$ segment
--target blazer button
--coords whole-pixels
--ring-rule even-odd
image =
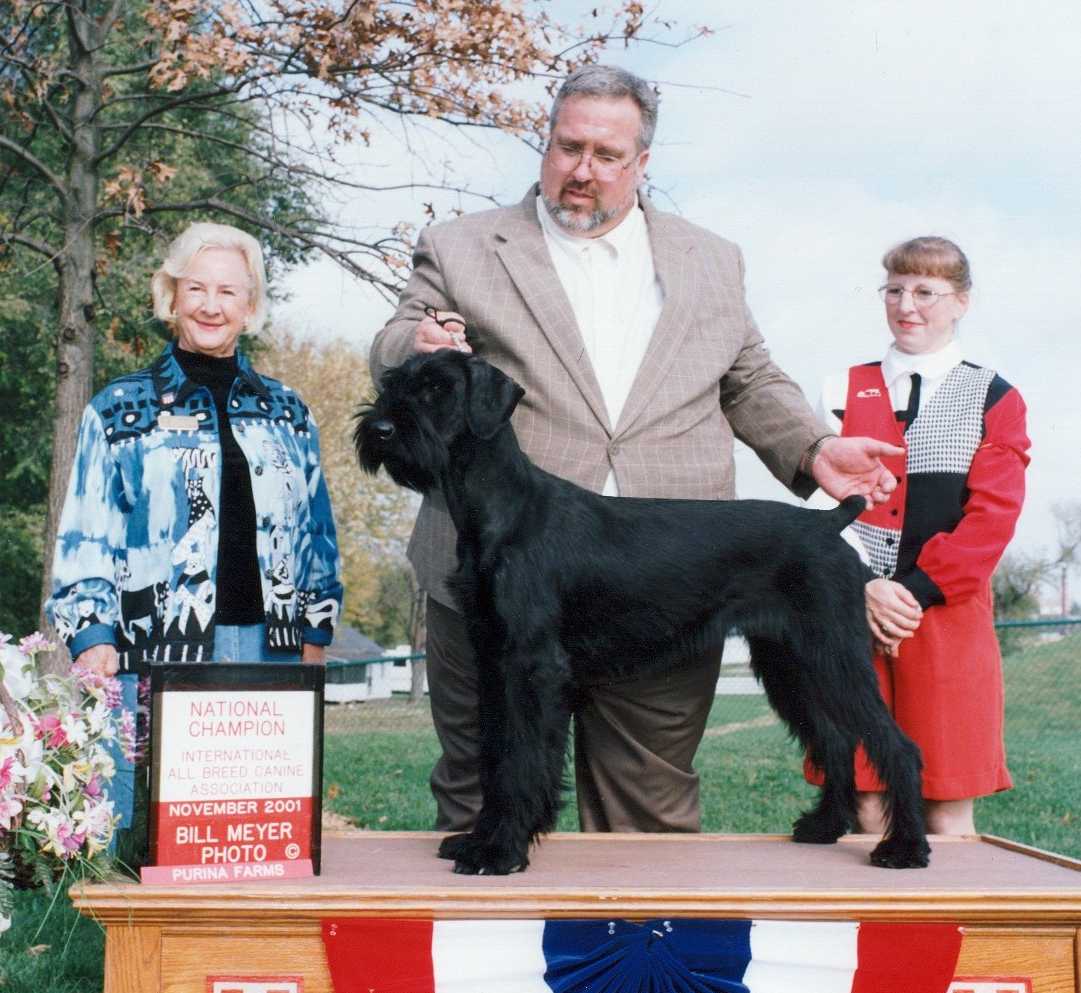
[[[254,469],[255,475],[260,476],[263,474],[263,465],[257,465]]]
[[[609,454],[613,456],[618,455],[621,449],[619,444],[614,443],[609,446],[608,450]]]
[[[902,481],[902,477],[898,474],[895,478],[896,481],[899,485]]]

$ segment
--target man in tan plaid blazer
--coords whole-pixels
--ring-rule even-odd
[[[644,497],[728,499],[734,498],[733,438],[749,444],[779,480],[802,497],[819,485],[836,497],[858,490],[881,500],[894,483],[877,460],[877,443],[827,437],[799,389],[772,361],[745,302],[743,257],[736,246],[674,215],[658,211],[637,189],[644,172],[656,119],[656,96],[645,82],[621,70],[595,65],[572,74],[557,96],[540,181],[517,206],[480,212],[423,230],[418,240],[412,274],[394,315],[372,343],[371,368],[375,380],[416,352],[452,346],[474,351],[514,378],[526,391],[513,419],[520,446],[540,467],[592,490]],[[575,760],[580,819],[584,830],[698,831],[698,781],[692,763],[711,706],[720,660],[716,654],[705,660],[627,681],[586,687],[575,715]],[[469,830],[479,806],[476,670],[462,621],[444,581],[455,567],[454,527],[441,501],[428,496],[422,505],[408,551],[420,585],[428,594],[428,675],[433,715],[443,752],[430,780],[438,806],[437,830]],[[655,276],[656,321],[641,338],[643,351],[614,424],[587,342],[595,340],[581,282],[555,263],[558,240],[614,237],[632,221],[640,225]],[[642,315],[623,309],[628,325]]]

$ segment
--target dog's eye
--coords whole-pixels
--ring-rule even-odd
[[[445,388],[444,384],[437,382],[429,382],[424,385],[419,392],[419,397],[422,403],[429,404],[435,400],[444,392]]]

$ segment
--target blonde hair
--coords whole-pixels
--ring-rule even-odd
[[[197,222],[191,224],[170,243],[161,266],[153,275],[151,285],[155,316],[167,323],[174,324],[176,315],[174,310],[177,280],[183,276],[198,253],[206,248],[236,249],[243,257],[251,279],[250,291],[253,310],[246,326],[249,332],[256,333],[262,329],[267,317],[266,277],[262,250],[257,240],[249,234],[233,226],[208,222]]]
[[[948,239],[938,236],[923,236],[908,240],[891,248],[883,257],[882,264],[888,273],[943,278],[950,282],[957,293],[965,294],[971,289],[972,283],[968,259],[958,245]]]

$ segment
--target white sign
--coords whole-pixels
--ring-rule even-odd
[[[161,720],[168,733],[161,738],[159,802],[222,800],[252,800],[277,797],[304,797],[312,794],[314,716],[310,692],[286,691],[262,691],[257,694],[242,691],[192,692],[170,691],[162,696]]]

